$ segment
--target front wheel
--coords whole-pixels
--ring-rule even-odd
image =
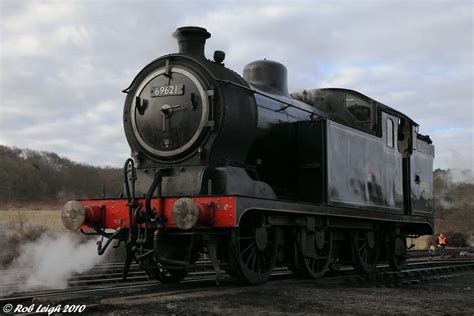
[[[276,238],[277,232],[276,228],[271,226],[265,225],[264,217],[254,216],[248,216],[243,218],[238,229],[233,232],[231,238],[231,251],[230,258],[232,267],[236,270],[234,272],[244,283],[253,284],[261,284],[266,282],[270,277],[275,264],[278,250]]]

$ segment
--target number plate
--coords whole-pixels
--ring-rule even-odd
[[[151,97],[169,96],[178,95],[182,95],[184,92],[184,85],[182,84],[176,84],[174,85],[168,85],[153,87],[151,89]]]

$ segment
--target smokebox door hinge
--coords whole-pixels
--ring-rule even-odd
[[[165,66],[165,70],[164,75],[170,79],[170,72],[169,59],[166,59]]]
[[[214,129],[215,124],[214,121],[214,97],[215,93],[214,89],[211,89],[206,91],[209,101],[209,119],[205,126]]]

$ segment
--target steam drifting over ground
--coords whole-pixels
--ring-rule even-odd
[[[90,269],[96,264],[100,262],[102,258],[97,255],[95,240],[89,240],[85,242],[81,239],[81,236],[70,233],[44,235],[35,241],[22,245],[20,249],[20,255],[8,266],[6,270],[0,270],[0,295],[6,295],[14,292],[38,289],[65,289],[68,285],[67,281],[74,273],[81,273]]]
[[[448,169],[447,175],[447,179],[449,183],[454,184],[474,184],[474,173],[472,170],[466,169]]]

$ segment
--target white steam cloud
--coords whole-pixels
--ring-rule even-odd
[[[472,236],[467,240],[467,245],[468,243],[469,247],[474,248],[474,237]]]
[[[95,240],[91,240],[86,242],[81,241],[80,236],[69,233],[62,233],[53,235],[45,235],[35,241],[21,246],[18,257],[10,264],[6,270],[0,270],[0,295],[6,295],[14,292],[41,289],[65,289],[68,285],[68,280],[74,273],[82,273],[92,268],[96,264],[103,258],[97,255]]]
[[[447,178],[448,182],[452,184],[474,184],[474,173],[472,170],[466,169],[448,169]]]

